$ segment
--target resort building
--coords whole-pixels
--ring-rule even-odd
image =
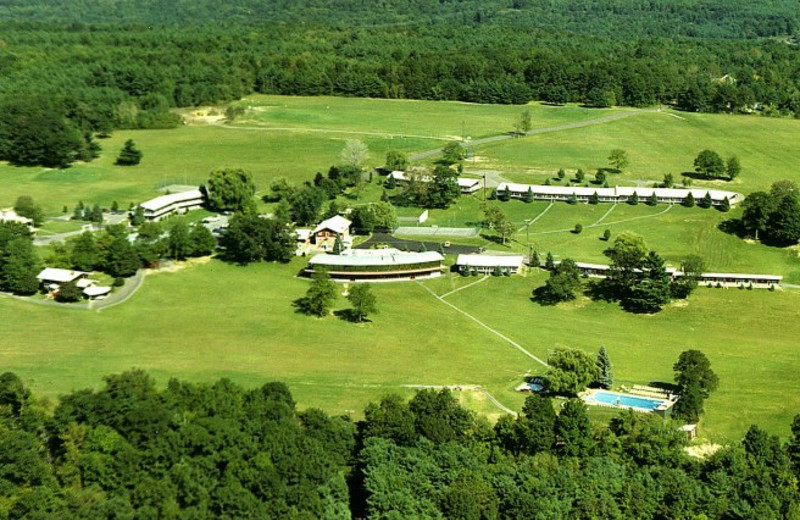
[[[719,190],[662,188],[622,187],[604,188],[534,185],[510,183],[499,183],[497,193],[508,191],[511,198],[523,199],[531,192],[533,200],[560,201],[569,201],[574,197],[579,202],[588,203],[595,194],[599,203],[623,203],[628,201],[636,194],[641,203],[645,203],[654,193],[660,204],[682,204],[691,192],[696,202],[709,195],[713,206],[718,206],[723,204],[726,197],[731,207],[745,199],[741,193]]]
[[[481,188],[481,180],[476,178],[458,177],[457,180],[458,185],[462,194],[473,194]],[[405,172],[397,170],[390,173],[389,176],[393,178],[398,185],[406,184],[410,180]],[[432,182],[433,178],[428,175],[420,175],[416,179],[421,182]]]
[[[141,204],[146,219],[156,221],[172,214],[183,214],[190,210],[198,208],[204,204],[205,200],[203,193],[198,189],[166,195],[152,199]]]
[[[313,242],[316,248],[326,251],[332,250],[337,237],[340,237],[345,248],[349,248],[352,243],[352,239],[350,236],[350,231],[351,221],[341,216],[337,215],[321,222],[312,230]]]
[[[372,250],[348,250],[339,255],[325,254],[318,254],[312,257],[303,273],[310,275],[319,268],[327,269],[332,279],[345,282],[371,282],[416,280],[437,277],[442,274],[444,257],[437,252],[403,252],[392,248]]]
[[[781,282],[783,277],[779,275],[751,274],[740,273],[701,273],[697,284],[701,286],[714,287],[718,286],[726,288],[736,288],[740,287],[747,288],[762,288],[767,289],[776,288]],[[576,265],[583,275],[596,278],[605,278],[611,269],[610,265],[576,262]],[[667,267],[666,271],[672,279],[676,279],[685,276],[683,272]]]
[[[523,263],[523,255],[490,255],[468,254],[462,254],[457,257],[456,266],[459,272],[463,274],[479,273],[482,274],[517,274]]]

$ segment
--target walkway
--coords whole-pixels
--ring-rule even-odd
[[[519,344],[501,333],[485,324],[470,314],[457,307],[439,296],[429,288],[420,282],[416,283],[438,300],[476,323],[485,329],[499,337],[511,345],[525,355],[549,369],[549,365],[545,362],[531,353]]]
[[[141,287],[144,281],[145,275],[145,271],[141,268],[131,277],[126,280],[124,285],[111,294],[104,300],[97,300],[90,302],[89,308],[93,308],[100,312],[104,309],[118,305],[125,302],[133,296]]]
[[[531,220],[525,225],[518,229],[517,233],[519,233],[530,227],[534,223],[547,213],[553,206],[555,202],[551,202],[541,213]]]
[[[649,109],[645,109],[621,112],[585,121],[554,126],[535,129],[528,131],[525,135],[536,135],[597,125],[602,124],[640,114],[659,112],[660,108],[653,108]],[[512,139],[519,138],[519,134],[508,133],[493,136],[472,140],[470,144],[473,146],[487,144]],[[426,151],[409,156],[409,160],[414,161],[429,158],[442,153],[442,148]]]
[[[602,225],[609,226],[619,224],[650,218],[658,217],[666,213],[672,209],[673,205],[669,205],[667,208],[660,212],[654,214],[635,217],[609,222]],[[531,235],[542,235],[566,232],[573,232],[574,227],[566,228],[554,230],[535,232],[529,234]],[[601,226],[600,220],[593,224],[585,226],[583,229],[589,229]]]

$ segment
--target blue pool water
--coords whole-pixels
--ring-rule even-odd
[[[654,410],[661,404],[665,402],[665,400],[642,397],[603,391],[596,391],[589,399],[589,404],[593,401],[605,404],[616,405],[650,411]]]

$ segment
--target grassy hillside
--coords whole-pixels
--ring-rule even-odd
[[[53,396],[99,382],[104,374],[141,366],[164,382],[170,377],[207,381],[225,376],[251,386],[269,379],[286,380],[302,406],[318,406],[335,413],[348,413],[388,392],[411,392],[405,385],[480,384],[508,406],[520,406],[523,397],[511,390],[522,374],[543,369],[499,337],[440,302],[418,284],[383,284],[375,287],[382,313],[361,327],[332,316],[321,320],[295,314],[290,302],[304,293],[308,283],[293,277],[306,262],[300,258],[287,265],[233,266],[214,261],[173,273],[149,276],[139,293],[122,305],[98,312],[35,305],[0,297],[0,318],[6,325],[0,365],[21,375],[37,393]],[[346,139],[362,138],[371,149],[370,165],[380,165],[388,148],[414,153],[434,148],[463,132],[476,138],[508,131],[523,108],[447,103],[318,98],[257,97],[241,102],[250,108],[232,128],[208,124],[163,131],[121,131],[103,142],[104,153],[100,160],[61,171],[0,166],[0,199],[9,206],[17,195],[30,194],[52,215],[77,202],[139,201],[154,196],[162,184],[203,182],[212,168],[231,165],[251,170],[262,191],[276,175],[300,183],[336,162]],[[529,276],[487,280],[448,296],[448,300],[543,358],[557,345],[577,346],[593,352],[603,343],[609,348],[618,381],[638,384],[671,379],[671,365],[682,350],[695,347],[707,353],[723,384],[709,402],[702,430],[713,439],[737,439],[752,421],[784,436],[798,405],[796,372],[800,363],[793,347],[797,332],[798,293],[702,289],[686,304],[676,304],[653,316],[629,315],[611,304],[586,301],[546,308],[530,302],[531,290],[546,280],[542,273]],[[739,155],[745,170],[732,187],[747,193],[782,178],[795,178],[799,159],[793,145],[797,121],[670,113],[637,115],[593,126],[513,139],[479,147],[475,162],[467,161],[465,169],[519,181],[542,180],[559,167],[592,169],[606,164],[609,148],[624,147],[632,158],[628,171],[610,180],[626,184],[689,168],[698,148],[707,147]],[[554,204],[513,201],[501,205],[519,229],[507,246],[470,238],[495,249],[526,252],[529,248],[586,261],[602,261],[607,243],[599,239],[604,229],[638,232],[674,265],[689,252],[703,255],[711,269],[778,273],[792,283],[800,283],[800,262],[794,249],[777,249],[743,241],[719,230],[720,223],[739,214],[699,208]],[[597,118],[604,113],[581,108],[529,105],[537,129]],[[474,226],[480,217],[481,196],[471,196],[447,210],[431,210],[429,225]],[[140,166],[122,169],[112,163],[127,138],[133,138],[145,155]],[[441,295],[476,281],[472,278],[449,277],[425,285]],[[383,190],[377,178],[362,190],[362,201],[378,199]],[[463,399],[486,412],[486,400],[470,394]],[[569,232],[578,221],[585,227],[580,236]],[[418,215],[419,208],[400,208],[402,215]],[[340,297],[336,309],[348,306]],[[72,228],[55,225],[51,232]]]

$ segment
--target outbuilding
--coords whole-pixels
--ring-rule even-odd
[[[517,274],[522,266],[524,258],[522,255],[486,255],[462,254],[458,256],[456,263],[457,269],[463,274],[479,273],[484,274]]]

